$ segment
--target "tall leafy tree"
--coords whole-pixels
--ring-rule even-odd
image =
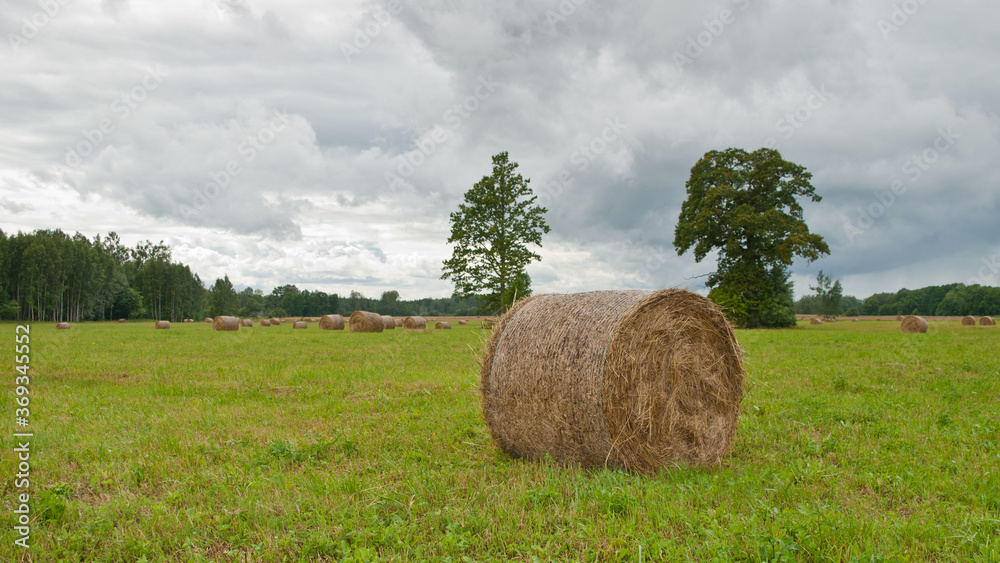
[[[820,313],[826,316],[835,317],[842,313],[841,302],[843,298],[843,290],[840,280],[833,281],[831,277],[820,270],[817,279],[816,286],[809,286],[816,294],[816,299]]]
[[[239,308],[239,298],[230,281],[227,274],[222,278],[217,279],[209,291],[209,316],[226,315],[235,315]]]
[[[530,180],[516,172],[518,164],[510,160],[506,151],[492,157],[493,173],[484,177],[465,193],[464,202],[451,215],[452,231],[447,243],[454,244],[452,257],[444,262],[442,279],[450,279],[455,283],[455,297],[481,296],[483,310],[492,312],[504,310],[510,306],[508,288],[522,276],[526,276],[525,269],[533,261],[540,260],[540,256],[529,249],[529,244],[541,247],[543,234],[550,230],[544,218],[545,208],[535,204],[537,199],[529,186]]]
[[[708,277],[710,296],[726,309],[735,322],[743,327],[764,326],[788,326],[795,323],[788,268],[796,256],[812,261],[829,252],[829,247],[821,236],[810,232],[804,220],[799,198],[807,198],[815,202],[821,201],[810,181],[812,176],[804,167],[784,160],[777,150],[762,148],[751,153],[733,148],[722,151],[709,151],[695,164],[686,185],[687,193],[675,231],[674,245],[680,255],[692,249],[696,260],[700,262],[713,251],[718,251],[717,270]]]

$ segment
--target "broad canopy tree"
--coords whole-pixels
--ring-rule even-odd
[[[710,298],[723,307],[739,326],[790,326],[795,322],[788,268],[796,256],[813,261],[830,251],[822,236],[809,232],[798,198],[808,198],[816,203],[821,200],[810,183],[811,175],[804,167],[784,160],[777,150],[764,148],[751,152],[732,148],[722,151],[709,151],[696,163],[686,184],[687,194],[675,231],[674,245],[680,255],[692,249],[696,260],[700,262],[713,251],[718,251],[717,270],[709,276]]]
[[[518,164],[509,160],[508,152],[502,152],[492,157],[493,171],[490,176],[485,176],[465,193],[464,200],[457,211],[451,213],[452,230],[448,243],[455,244],[452,257],[444,262],[442,279],[451,279],[455,285],[455,295],[459,297],[479,296],[483,303],[482,310],[492,312],[506,310],[513,302],[516,287],[517,298],[530,294],[530,279],[525,269],[532,261],[540,260],[540,256],[530,250],[528,245],[542,246],[542,235],[550,230],[544,218],[547,209],[535,204],[537,199],[529,186],[530,181],[516,172]]]

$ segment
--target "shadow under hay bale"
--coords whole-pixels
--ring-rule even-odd
[[[343,330],[346,325],[345,319],[340,314],[331,314],[320,317],[318,324],[319,329],[324,330]]]
[[[292,326],[293,329],[304,329],[308,328],[308,324],[306,322],[302,321],[295,321]]]
[[[384,330],[395,329],[396,325],[394,319],[390,316],[382,316],[383,323],[384,327]]]
[[[532,296],[517,303],[495,324],[481,368],[481,389],[484,418],[496,445],[511,455],[536,460],[548,455],[557,460],[589,466],[609,466],[650,473],[665,465],[681,461],[696,465],[713,465],[720,461],[734,438],[743,392],[742,352],[724,315],[706,298],[685,290],[670,289],[659,291],[605,291],[577,294]]]
[[[403,319],[403,327],[408,330],[422,330],[426,329],[427,325],[427,321],[423,317],[419,316],[409,316]]]
[[[349,317],[349,328],[351,332],[382,332],[384,329],[384,323],[381,316],[375,313],[362,311],[356,311]]]
[[[994,326],[996,325],[995,321],[992,317],[986,316],[980,318],[979,322],[980,326]]]
[[[450,329],[452,328],[449,322],[437,322],[435,325],[435,329]]]
[[[928,324],[924,319],[918,316],[911,315],[904,318],[901,323],[901,331],[904,333],[926,333],[928,329]]]
[[[961,324],[964,326],[974,326],[976,325],[976,321],[975,317],[971,316],[964,316],[961,320]]]
[[[59,330],[65,330],[70,329],[70,324],[65,322],[61,322],[56,324],[55,328]]]
[[[157,321],[155,324],[155,329],[169,329],[171,326],[170,322],[161,320],[162,321]]]
[[[213,331],[238,331],[241,325],[240,321],[237,317],[229,316],[216,316],[213,320]]]

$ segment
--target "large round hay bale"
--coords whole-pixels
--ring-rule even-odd
[[[262,319],[260,322],[260,326],[265,327],[266,327],[270,326],[271,322],[267,319]]]
[[[927,322],[922,317],[911,315],[904,318],[901,323],[901,331],[905,333],[926,333],[928,328]]]
[[[271,326],[276,326],[281,325],[281,321],[280,320],[275,318],[270,318],[272,319],[269,319]]]
[[[465,320],[459,320],[458,323],[460,325],[466,325],[467,323],[467,321]]]
[[[393,329],[397,328],[394,319],[390,316],[382,316],[383,324],[385,330]]]
[[[304,329],[308,328],[308,324],[306,322],[302,321],[295,321],[292,326],[293,329]]]
[[[976,325],[976,321],[975,317],[971,316],[964,316],[961,320],[961,324],[964,326],[974,326]]]
[[[995,326],[996,324],[993,318],[988,316],[984,316],[979,319],[979,322],[980,326]]]
[[[61,322],[56,324],[55,328],[61,330],[71,329],[70,328],[70,324],[66,322]]]
[[[324,330],[343,330],[345,327],[345,320],[340,314],[331,314],[320,317],[318,325],[319,329]]]
[[[512,455],[537,460],[549,454],[553,459],[589,466],[609,466],[650,473],[667,464],[683,461],[695,465],[718,464],[729,447],[736,430],[745,374],[741,351],[732,329],[720,310],[706,298],[685,290],[671,289],[658,291],[607,291],[562,295],[540,295],[521,300],[496,322],[482,363],[481,387],[484,418],[496,445]]]
[[[448,322],[437,322],[435,325],[435,329],[450,329],[452,328],[450,323]]]
[[[208,317],[207,316],[204,320],[205,323],[213,323],[213,319]]]
[[[810,320],[810,324],[815,325],[822,325],[823,323],[823,321],[818,318],[813,318]]]
[[[422,330],[426,329],[427,321],[423,317],[419,316],[409,316],[403,319],[403,327],[408,330]]]
[[[239,318],[231,316],[216,316],[213,321],[213,331],[238,331],[241,325]]]
[[[171,325],[169,321],[162,320],[155,322],[155,329],[169,329]]]
[[[376,313],[361,311],[356,311],[349,317],[349,328],[351,332],[382,332],[384,329],[384,323],[381,316]]]

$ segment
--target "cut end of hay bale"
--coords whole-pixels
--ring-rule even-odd
[[[65,322],[61,322],[56,324],[55,328],[61,330],[71,329],[70,328],[70,324]]]
[[[986,316],[980,318],[979,322],[980,326],[994,326],[996,325],[995,321],[992,317]]]
[[[160,320],[162,321],[157,321],[155,324],[155,329],[169,329],[171,325],[169,321],[168,321]]]
[[[292,326],[293,329],[304,329],[308,328],[308,324],[306,322],[302,321],[295,321]]]
[[[390,316],[382,316],[383,324],[385,330],[394,329],[396,328],[395,320]]]
[[[926,333],[928,329],[928,324],[922,317],[911,315],[904,318],[901,323],[901,331],[904,333]]]
[[[964,326],[974,326],[976,325],[976,321],[975,317],[971,316],[964,316],[961,320],[961,324]]]
[[[435,329],[450,329],[452,328],[450,323],[448,322],[437,322],[435,325]]]
[[[319,329],[324,330],[343,330],[346,324],[345,320],[340,314],[331,314],[320,317],[318,324]]]
[[[408,330],[422,330],[426,329],[427,325],[427,321],[423,317],[419,316],[409,316],[403,319],[403,327]]]
[[[484,417],[496,445],[512,455],[536,460],[548,455],[557,460],[588,466],[609,466],[647,473],[671,463],[682,462],[699,466],[716,464],[722,459],[735,434],[743,392],[742,354],[732,329],[720,310],[706,298],[685,290],[670,289],[659,291],[606,291],[565,295],[540,295],[521,300],[496,322],[484,357],[481,384]]]
[[[823,323],[824,322],[820,319],[816,318],[812,318],[810,321],[810,324],[815,325],[822,325]]]
[[[382,317],[376,313],[361,311],[356,311],[349,317],[349,328],[351,332],[382,332],[384,329],[384,323]]]
[[[241,325],[240,319],[232,316],[216,316],[213,320],[213,331],[238,331]]]

